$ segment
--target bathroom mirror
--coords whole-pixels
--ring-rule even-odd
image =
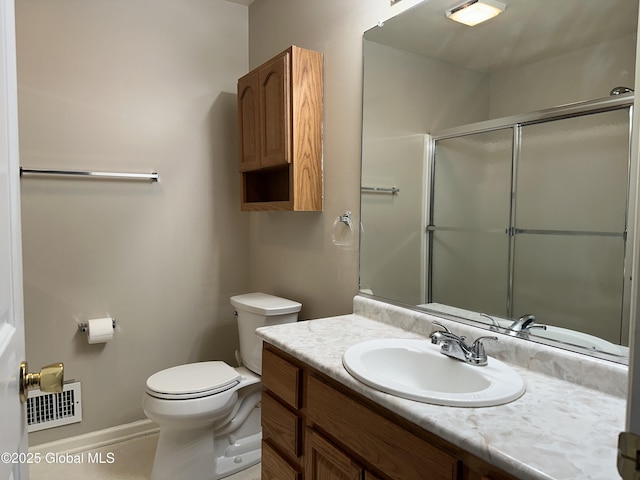
[[[526,314],[536,315],[535,327],[517,336],[625,363],[628,352],[630,264],[635,203],[634,165],[630,155],[631,123],[634,95],[638,2],[626,0],[504,0],[506,7],[498,17],[472,27],[453,22],[445,13],[461,3],[453,0],[428,0],[364,32],[363,116],[361,205],[360,291],[382,300],[442,314],[512,335],[513,322]]]

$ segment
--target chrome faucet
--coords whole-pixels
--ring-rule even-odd
[[[535,315],[531,314],[525,314],[516,320],[509,326],[508,331],[509,334],[515,336],[519,336],[524,338],[528,337],[530,330],[534,328],[539,328],[545,330],[547,329],[546,325],[535,325],[536,319]]]
[[[454,334],[444,325],[434,320],[433,325],[441,328],[444,330],[437,330],[431,333],[430,337],[432,344],[441,345],[441,353],[445,355],[465,362],[477,366],[483,366],[487,365],[487,357],[484,345],[484,340],[493,340],[497,341],[498,337],[488,336],[483,336],[476,339],[471,346],[467,345],[464,336],[458,336]]]

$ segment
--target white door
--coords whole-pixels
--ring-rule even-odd
[[[636,168],[634,180],[636,202],[638,202],[635,218],[630,223],[630,228],[635,228],[634,260],[631,274],[635,285],[631,301],[630,344],[629,373],[629,389],[628,393],[626,431],[629,435],[622,434],[619,443],[618,469],[624,479],[635,479],[639,477],[638,460],[640,453],[640,281],[637,280],[640,276],[640,165],[638,159],[640,155],[640,108],[635,104],[633,113],[632,156]],[[634,88],[637,93],[640,86],[640,36],[637,41],[636,56],[636,76]],[[640,98],[636,92],[635,99]],[[626,461],[622,458],[626,456]]]
[[[20,363],[25,357],[23,311],[22,266],[20,226],[17,97],[15,29],[14,0],[0,0],[0,479],[27,480],[28,476],[27,464],[21,456],[27,452],[27,441],[24,408],[20,401],[18,380]]]

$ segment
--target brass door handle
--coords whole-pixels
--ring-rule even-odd
[[[20,365],[19,383],[20,389],[20,399],[23,404],[27,401],[29,390],[39,388],[42,392],[53,393],[60,393],[63,391],[64,373],[64,368],[63,363],[55,363],[42,367],[39,373],[28,373],[28,363],[23,361]]]

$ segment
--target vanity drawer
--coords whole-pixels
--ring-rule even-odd
[[[301,480],[301,474],[297,469],[293,467],[274,450],[271,447],[267,441],[263,440],[262,445],[261,476],[261,480]]]
[[[267,440],[279,448],[285,453],[297,459],[301,454],[301,450],[302,420],[294,413],[281,404],[267,392],[263,392],[262,399],[262,416],[263,438]]]
[[[291,407],[297,410],[301,405],[301,389],[302,369],[285,360],[267,349],[263,349],[262,361],[263,365],[263,373],[262,380],[264,388],[270,391]]]
[[[398,425],[312,376],[308,376],[306,402],[307,422],[326,433],[360,458],[370,462],[373,468],[393,479],[402,480],[456,480],[461,467],[458,459],[407,431]]]

